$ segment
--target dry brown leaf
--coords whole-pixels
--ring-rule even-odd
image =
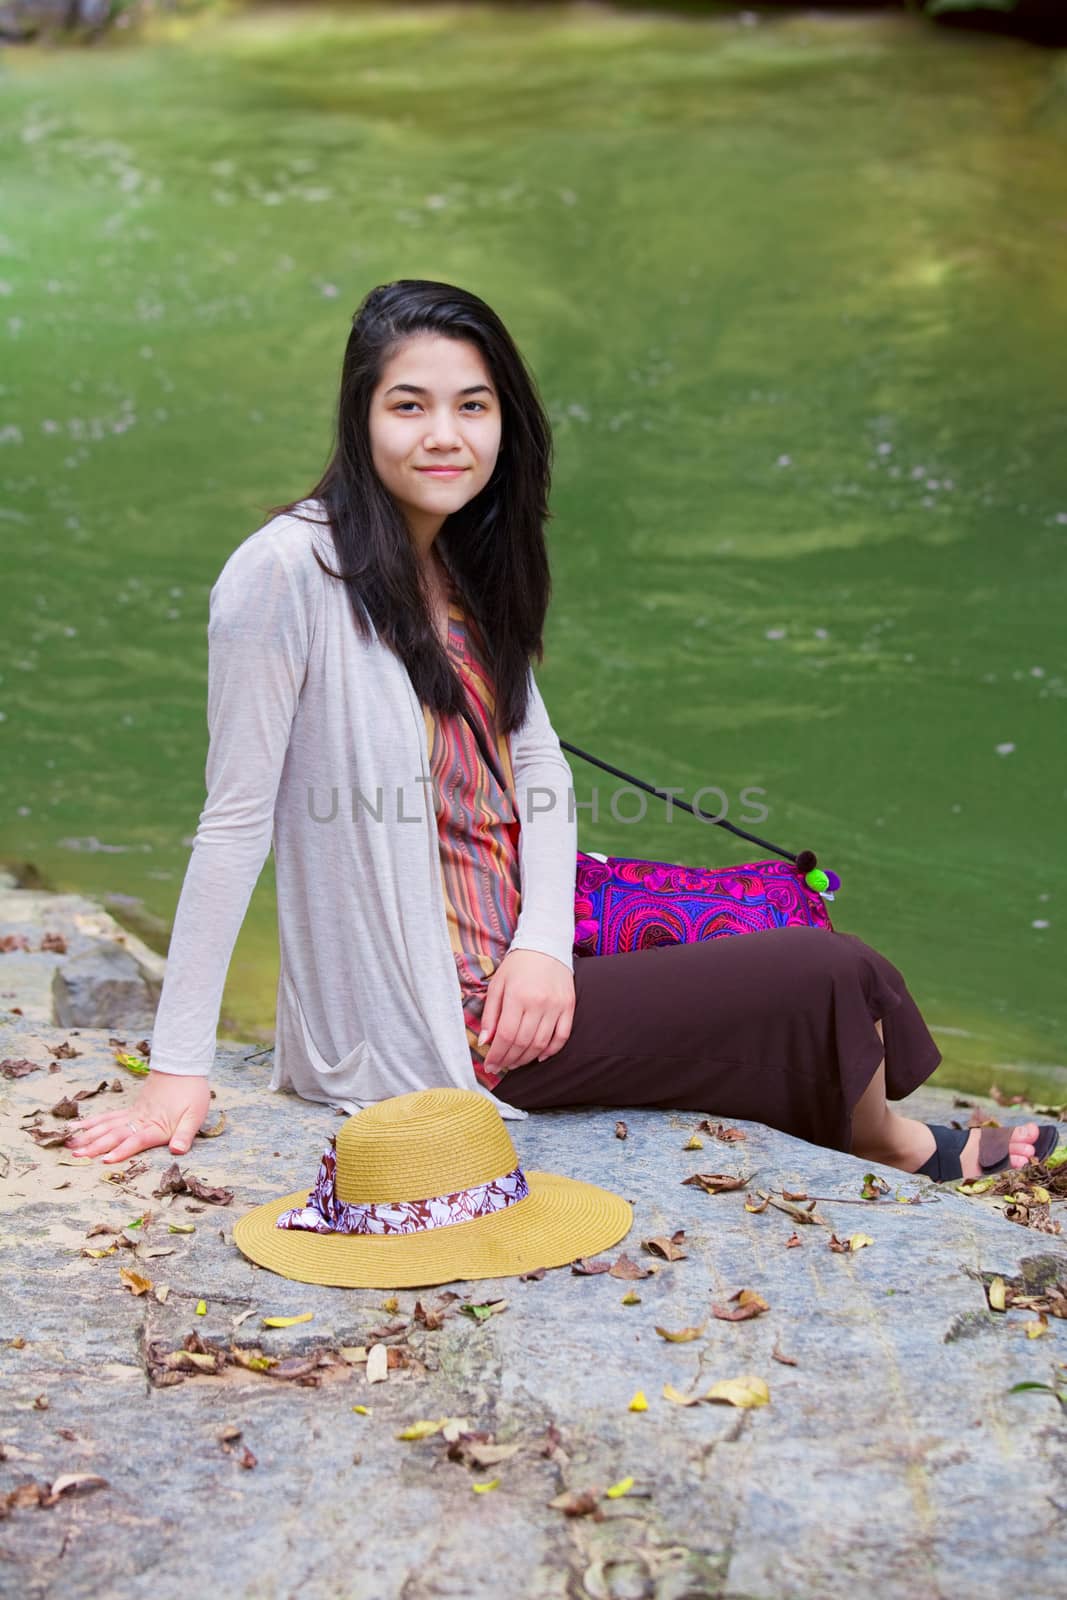
[[[783,1364],[785,1364],[796,1367],[798,1363],[796,1359],[783,1353],[776,1341],[771,1353],[773,1358]]]
[[[9,1080],[15,1080],[26,1076],[35,1071],[43,1070],[42,1065],[25,1058],[6,1058],[0,1061],[0,1075]]]
[[[644,1279],[652,1275],[651,1268],[635,1261],[623,1252],[616,1260],[609,1269],[609,1275],[619,1280],[628,1281]]]
[[[576,1517],[590,1515],[596,1520],[603,1520],[603,1512],[599,1506],[597,1492],[590,1490],[584,1491],[566,1491],[549,1502],[550,1508],[562,1510],[567,1517]]]
[[[541,1281],[545,1277],[547,1269],[542,1267],[520,1274],[520,1281]]]
[[[625,1140],[628,1135],[628,1129],[625,1121],[620,1120],[615,1123],[615,1137],[621,1140]]]
[[[698,1131],[706,1132],[722,1142],[731,1143],[747,1140],[747,1134],[744,1130],[726,1125],[720,1122],[713,1122],[709,1119],[704,1119],[698,1125]]]
[[[63,1497],[75,1496],[109,1486],[108,1480],[91,1473],[62,1474],[54,1480],[46,1497],[39,1502],[44,1506],[51,1506]]]
[[[221,1186],[213,1186],[189,1172],[180,1170],[178,1163],[174,1162],[167,1167],[161,1176],[159,1186],[152,1192],[157,1198],[170,1194],[188,1194],[209,1204],[228,1205],[234,1200],[234,1191]]]
[[[209,1127],[205,1125],[197,1130],[196,1138],[213,1139],[222,1134],[226,1126],[226,1116],[225,1111],[220,1109],[218,1119]]]
[[[683,1186],[695,1186],[710,1194],[715,1194],[743,1189],[749,1180],[739,1176],[728,1174],[696,1173],[682,1181]]]
[[[571,1268],[572,1274],[582,1276],[597,1275],[610,1272],[612,1263],[606,1259],[593,1259],[581,1258],[572,1263]]]
[[[683,1247],[685,1233],[683,1229],[679,1229],[670,1236],[654,1236],[641,1242],[642,1247],[650,1253],[670,1262],[687,1259],[687,1252]]]

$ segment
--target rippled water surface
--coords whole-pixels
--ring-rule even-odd
[[[483,294],[506,319],[536,372],[556,429],[557,465],[550,532],[555,590],[541,684],[559,734],[659,786],[724,789],[730,819],[791,850],[809,846],[845,880],[831,915],[901,967],[943,1050],[946,1082],[1056,1093],[1067,1085],[1063,972],[1067,922],[1064,315],[1067,310],[1067,74],[1062,57],[1010,41],[940,34],[901,16],[813,17],[757,26],[596,12],[380,8],[351,15],[281,11],[174,32],[151,43],[65,52],[9,51],[0,62],[4,208],[0,223],[0,740],[0,850],[61,886],[103,895],[165,940],[203,798],[207,593],[224,560],[273,502],[306,491],[325,458],[347,321],[368,286],[400,275],[447,278]],[[611,818],[612,780],[575,760],[579,800],[600,788],[601,821],[581,820],[583,848],[719,865],[766,853],[654,802],[635,825]],[[268,863],[237,946],[224,1001],[224,1029],[269,1038],[276,973],[273,877]],[[739,798],[746,786],[762,788],[763,822]]]

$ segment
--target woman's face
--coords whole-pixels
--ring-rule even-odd
[[[499,399],[480,350],[473,343],[425,333],[409,338],[386,363],[370,401],[369,429],[373,463],[379,478],[401,507],[421,555],[427,555],[444,519],[476,496],[488,482],[497,459],[501,437],[501,413]]]

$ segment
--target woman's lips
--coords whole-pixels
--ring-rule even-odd
[[[420,468],[419,471],[425,475],[434,477],[447,478],[457,477],[467,470],[466,468]]]

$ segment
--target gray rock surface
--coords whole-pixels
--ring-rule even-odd
[[[157,1149],[125,1184],[99,1163],[73,1167],[62,1149],[39,1148],[21,1128],[23,1113],[120,1077],[126,1102],[107,1090],[84,1109],[133,1101],[137,1081],[117,1067],[105,1033],[60,1033],[16,1016],[0,1023],[0,1056],[46,1062],[64,1037],[82,1054],[0,1086],[0,1385],[0,1492],[72,1472],[102,1475],[108,1486],[0,1519],[0,1591],[21,1598],[102,1596],[421,1600],[428,1596],[719,1600],[916,1600],[1061,1595],[1067,1510],[1067,1428],[1064,1410],[1049,1391],[1008,1392],[1021,1380],[1051,1383],[1067,1359],[1067,1321],[1028,1338],[1029,1312],[990,1312],[980,1273],[1067,1279],[1067,1243],[1007,1221],[997,1205],[882,1168],[889,1196],[860,1201],[866,1164],[748,1122],[746,1141],[683,1151],[697,1113],[597,1110],[544,1113],[509,1128],[524,1164],[594,1180],[634,1201],[633,1232],[611,1252],[652,1263],[640,1241],[684,1228],[689,1256],[634,1284],[557,1268],[540,1280],[461,1283],[439,1330],[418,1325],[414,1305],[438,1306],[442,1290],[386,1292],[313,1288],[254,1267],[232,1245],[233,1222],[248,1206],[311,1182],[324,1143],[340,1122],[329,1109],[267,1090],[267,1060],[252,1048],[219,1053],[215,1089],[225,1131],[196,1143],[181,1167],[236,1192],[229,1207],[151,1195],[173,1157]],[[326,1353],[314,1387],[236,1366],[162,1387],[150,1374],[190,1337],[280,1357]],[[780,1209],[746,1213],[744,1191],[711,1196],[681,1182],[695,1170],[751,1174],[748,1191],[806,1191],[829,1225],[797,1227]],[[521,1450],[481,1470],[451,1460],[442,1435],[405,1443],[395,1435],[414,1421],[453,1416]],[[713,1381],[750,1373],[767,1381],[771,1403],[759,1409],[671,1404],[662,1386],[703,1392]],[[399,1322],[385,1341],[410,1353],[380,1384],[338,1355]],[[598,1500],[604,1518],[569,1517],[548,1503],[561,1492],[605,1488],[630,1476],[632,1493]],[[759,1291],[770,1311],[740,1324],[706,1318],[741,1287]],[[115,1236],[86,1236],[93,1224],[126,1225],[149,1209],[152,1217],[115,1255],[87,1257]],[[908,1104],[943,1121],[954,1115],[952,1096],[926,1090]],[[830,1251],[829,1230],[843,1238],[862,1230],[875,1242],[853,1254]],[[476,1323],[457,1307],[500,1298],[507,1310]],[[153,1280],[154,1290],[136,1297],[119,1279],[124,1265]],[[667,1344],[655,1331],[705,1323],[698,1340]],[[312,1321],[265,1331],[262,1317],[309,1312]],[[628,1410],[640,1389],[648,1411]]]
[[[101,1028],[138,1028],[150,1026],[154,1020],[155,1000],[136,962],[129,952],[112,942],[98,941],[76,955],[68,956],[54,972],[52,987],[54,1021],[61,1027],[82,1026]]]
[[[13,946],[0,953],[0,1004],[20,1006],[23,1017],[47,1025],[142,1029],[151,1024],[162,986],[166,961],[131,930],[124,927],[98,903],[83,896],[19,887],[14,873],[0,869],[0,937]]]

